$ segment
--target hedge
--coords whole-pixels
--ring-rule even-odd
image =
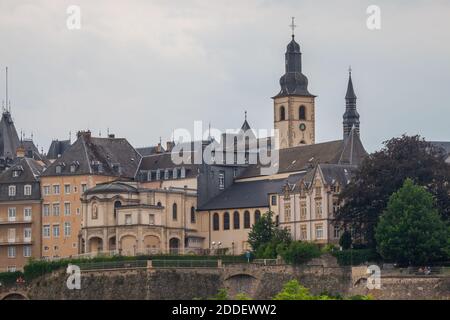
[[[380,256],[372,249],[347,249],[349,250],[336,251],[331,254],[336,257],[339,264],[343,266],[354,265],[358,265],[363,264],[367,262],[376,262],[381,260]]]
[[[21,277],[22,277],[23,279],[24,275],[22,272],[18,271],[14,272],[1,272],[0,275],[0,283],[3,285],[9,285],[15,283],[18,278]]]

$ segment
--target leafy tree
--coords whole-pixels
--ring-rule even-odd
[[[344,204],[337,214],[337,218],[343,225],[352,227],[354,232],[354,240],[367,242],[369,247],[375,248],[374,229],[380,215],[386,208],[390,195],[395,192],[402,186],[405,179],[410,178],[417,184],[425,187],[436,199],[437,208],[444,220],[448,220],[450,215],[450,170],[448,165],[445,161],[445,154],[443,150],[427,142],[419,136],[404,136],[385,141],[382,149],[368,156],[358,168],[353,179],[344,189],[340,197]]]
[[[301,264],[305,263],[314,258],[321,256],[321,251],[317,245],[313,243],[306,242],[300,241],[292,241],[288,246],[281,249],[279,253],[286,262],[294,264]]]
[[[265,258],[274,258],[273,256],[274,252],[276,258],[276,246],[280,243],[288,243],[292,240],[288,230],[283,228],[278,228],[272,218],[273,213],[269,211],[260,217],[260,219],[253,225],[248,237],[248,241],[252,248],[256,253],[256,257],[260,257],[271,256]]]
[[[309,289],[299,284],[300,283],[296,280],[291,280],[284,284],[283,289],[272,299],[275,300],[313,300],[314,296],[310,294],[310,293]]]
[[[445,255],[445,250],[448,244],[449,233],[446,225],[442,220],[435,208],[433,196],[422,187],[414,184],[411,179],[406,179],[402,187],[390,197],[388,204],[387,209],[381,217],[376,229],[375,237],[377,242],[377,248],[382,257],[403,264],[409,264],[418,265],[442,259]]]
[[[352,242],[351,232],[347,230],[345,230],[341,236],[339,240],[339,245],[345,250],[347,250],[351,248]]]

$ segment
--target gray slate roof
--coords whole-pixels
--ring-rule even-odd
[[[10,112],[4,111],[2,115],[0,122],[0,157],[4,157],[15,158],[17,149],[20,143],[18,135],[11,116]]]
[[[42,176],[69,175],[83,175],[90,174],[114,176],[130,178],[134,178],[141,160],[141,156],[129,143],[125,138],[105,138],[91,137],[90,134],[82,133],[74,143],[64,152],[62,156],[54,161],[44,172]],[[71,164],[76,164],[77,168],[75,172],[70,172],[70,168]],[[61,173],[56,173],[56,166],[62,166]]]
[[[64,153],[70,146],[70,140],[60,140],[62,141],[56,140],[52,140],[51,144],[47,153],[47,158],[50,159],[56,159]]]
[[[6,170],[0,174],[0,183],[12,183],[31,182],[38,181],[40,176],[44,170],[44,166],[40,162],[30,158],[16,158],[14,164]],[[17,177],[13,177],[13,171],[20,170],[21,174]]]

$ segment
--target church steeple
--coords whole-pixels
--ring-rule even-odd
[[[343,115],[343,133],[344,139],[349,136],[352,130],[352,128],[359,137],[360,131],[360,126],[359,115],[356,108],[356,102],[357,98],[354,91],[352,80],[351,72],[353,71],[349,67],[349,76],[346,95],[345,94],[346,105],[346,109]]]

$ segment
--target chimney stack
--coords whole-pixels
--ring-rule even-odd
[[[175,144],[173,141],[167,141],[166,144],[167,148],[166,149],[167,152],[171,152]]]

